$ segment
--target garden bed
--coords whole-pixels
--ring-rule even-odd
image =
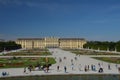
[[[36,66],[36,65],[40,64],[41,65],[45,65],[46,63],[49,64],[55,64],[56,62],[54,58],[50,58],[49,56],[48,61],[49,62],[46,62],[46,58],[44,57],[45,58],[41,57],[41,58],[36,57],[28,58],[17,57],[14,57],[10,58],[0,58],[0,68],[15,68],[22,67],[26,67],[30,65]]]

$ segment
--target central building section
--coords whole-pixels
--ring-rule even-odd
[[[54,37],[46,37],[45,40],[45,47],[48,48],[58,48],[59,46],[59,39]]]

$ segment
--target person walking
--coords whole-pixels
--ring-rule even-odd
[[[57,66],[57,71],[59,71],[59,66]]]
[[[85,65],[84,70],[86,73],[88,69],[87,70],[87,65]]]
[[[67,67],[65,65],[64,68],[65,74],[67,70]]]
[[[103,66],[101,64],[100,67],[98,71],[100,73],[104,72],[103,71]]]
[[[26,66],[24,69],[24,73],[26,73]]]
[[[83,71],[81,70],[82,66],[82,65],[80,64],[78,65],[79,71]]]
[[[71,63],[73,63],[73,59],[71,59]]]
[[[108,64],[108,70],[111,70],[110,64]]]
[[[94,65],[92,63],[91,68],[92,72],[94,69]]]
[[[96,71],[96,67],[97,66],[93,65],[93,71]]]

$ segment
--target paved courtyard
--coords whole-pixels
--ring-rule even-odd
[[[28,69],[26,73],[22,72],[24,71],[24,68],[12,68],[4,69],[0,69],[0,77],[2,77],[2,72],[4,71],[9,72],[9,75],[7,76],[18,76],[33,75],[56,75],[60,74],[58,75],[65,74],[120,74],[118,71],[118,68],[116,67],[116,64],[112,64],[111,62],[110,66],[111,68],[109,71],[108,66],[109,63],[108,63],[101,61],[93,59],[88,56],[78,55],[77,56],[74,54],[68,51],[61,50],[61,49],[56,48],[54,49],[49,49],[50,52],[52,52],[52,57],[54,57],[56,59],[57,63],[51,66],[49,71],[47,73],[43,71],[35,71],[29,72]],[[99,67],[98,63],[99,64],[102,65],[104,72],[102,73],[98,73]],[[92,71],[91,68],[91,66],[92,64],[96,66],[96,71]],[[87,68],[89,64],[89,70],[86,73],[84,70],[85,66],[87,66]],[[64,67],[65,65],[67,69],[65,73],[64,69]],[[57,66],[59,66],[59,70],[57,70]],[[120,66],[120,65],[117,65],[119,68]]]

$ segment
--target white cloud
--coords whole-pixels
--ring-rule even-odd
[[[17,0],[0,0],[0,4],[5,5],[22,5],[31,6],[35,6],[39,3],[33,3],[29,1]]]
[[[54,10],[58,8],[58,7],[62,7],[57,3],[50,3],[46,1],[38,0],[40,1],[35,0],[37,1],[31,0],[0,0],[0,5],[9,6],[10,5],[23,6],[23,5],[28,7],[32,7],[43,8],[50,10]]]

